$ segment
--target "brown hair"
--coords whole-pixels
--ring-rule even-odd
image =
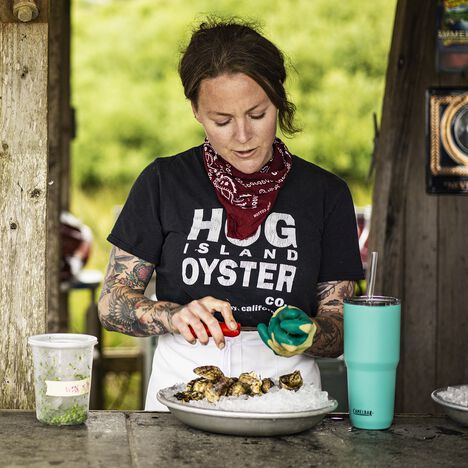
[[[200,85],[202,80],[208,78],[213,78],[225,73],[243,73],[257,82],[263,89],[273,104],[277,107],[279,116],[279,125],[284,134],[291,135],[299,131],[294,124],[295,105],[287,99],[284,83],[287,76],[282,52],[271,42],[260,34],[257,26],[237,19],[221,20],[210,17],[193,32],[191,39],[181,58],[179,65],[179,73],[184,89],[185,96],[197,106]]]

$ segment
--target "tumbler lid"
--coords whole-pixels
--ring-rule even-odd
[[[344,303],[359,305],[368,306],[383,306],[398,305],[402,302],[398,299],[393,297],[385,296],[371,296],[373,297],[365,296],[353,296],[355,297],[344,298]]]

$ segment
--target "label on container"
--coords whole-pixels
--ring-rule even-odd
[[[90,389],[90,378],[86,378],[82,380],[72,381],[54,381],[46,380],[45,382],[47,386],[46,395],[49,396],[56,396],[60,397],[77,396],[89,393]]]
[[[373,411],[368,409],[359,409],[353,408],[352,411],[353,414],[359,416],[371,416],[373,415]]]

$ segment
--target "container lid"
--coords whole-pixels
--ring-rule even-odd
[[[97,343],[97,338],[91,335],[66,333],[54,333],[50,334],[45,334],[30,336],[28,339],[28,343],[33,346],[48,348],[62,349],[85,348],[96,345]]]
[[[384,306],[397,305],[401,303],[399,299],[393,297],[383,296],[371,296],[373,297],[365,296],[356,296],[354,297],[345,298],[344,301],[345,303],[358,305],[371,306]]]

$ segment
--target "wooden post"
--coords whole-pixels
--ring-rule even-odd
[[[48,237],[49,241],[48,258],[49,291],[48,302],[48,332],[68,332],[68,306],[67,302],[68,294],[60,291],[60,284],[57,279],[60,275],[61,240],[59,235],[60,231],[60,214],[62,210],[68,209],[69,166],[70,124],[71,116],[69,100],[70,56],[70,31],[69,27],[70,17],[70,0],[63,0],[56,2],[51,2],[49,12],[49,92],[48,101],[49,149],[48,167],[50,183],[48,201]]]
[[[75,131],[74,110],[71,106],[70,73],[70,63],[71,53],[70,49],[71,35],[71,0],[62,0],[63,3],[60,22],[61,30],[60,45],[61,43],[61,61],[60,65],[62,72],[60,77],[61,101],[61,118],[60,122],[61,126],[61,172],[60,176],[61,184],[61,194],[60,203],[62,210],[68,210],[70,205],[70,186],[71,182],[70,167],[70,147],[71,141],[75,136]]]
[[[398,0],[391,50],[388,65],[380,134],[376,155],[376,177],[374,186],[370,249],[380,251],[376,287],[376,293],[402,298],[402,333],[401,358],[398,372],[396,402],[396,411],[429,412],[435,411],[429,394],[437,387],[468,382],[468,349],[467,310],[464,291],[467,276],[468,252],[468,222],[468,198],[464,196],[441,196],[427,195],[425,187],[426,143],[425,136],[425,94],[427,87],[466,84],[466,78],[460,74],[438,74],[435,67],[436,17],[436,2],[423,0]]]
[[[60,231],[60,185],[59,181],[61,170],[61,144],[62,134],[60,130],[61,106],[61,90],[60,86],[61,70],[61,18],[63,2],[52,2],[49,14],[49,34],[48,45],[49,75],[48,80],[49,84],[48,105],[48,128],[58,130],[49,132],[48,145],[48,175],[50,183],[48,198],[48,210],[47,225],[49,241],[49,247],[47,251],[49,289],[48,294],[48,332],[60,332],[59,302],[60,294],[59,282],[53,280],[60,275],[60,237],[53,234]]]
[[[70,203],[70,149],[71,141],[74,137],[75,128],[74,125],[74,114],[70,102],[70,70],[71,10],[71,0],[62,0],[62,11],[60,17],[60,25],[61,29],[60,40],[60,51],[61,57],[60,64],[60,68],[62,72],[60,76],[60,115],[57,124],[60,129],[61,137],[60,160],[60,177],[59,175],[61,193],[60,198],[60,204],[61,210],[69,211]],[[59,331],[67,331],[69,328],[69,309],[68,305],[69,291],[60,291],[59,304]]]
[[[48,134],[47,123],[48,101],[48,9],[46,0],[36,2],[39,12],[37,19],[23,23],[14,17],[11,1],[0,3],[0,250],[0,357],[0,408],[32,408],[34,404],[30,351],[27,342],[27,336],[47,331],[48,277],[47,229],[48,163]]]

